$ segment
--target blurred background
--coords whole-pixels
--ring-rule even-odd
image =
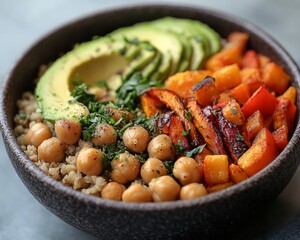
[[[300,17],[299,13],[300,7],[300,0],[224,0],[220,1],[214,0],[177,0],[169,1],[165,0],[155,1],[133,0],[117,0],[101,1],[91,0],[87,1],[81,0],[53,0],[49,1],[29,0],[0,0],[0,82],[4,78],[13,64],[26,49],[43,35],[65,23],[86,15],[114,7],[146,3],[175,4],[193,6],[203,6],[233,14],[249,21],[263,29],[275,38],[293,57],[300,64],[300,59]],[[27,240],[44,239],[89,240],[95,238],[70,226],[62,221],[39,204],[26,189],[12,167],[5,151],[4,144],[1,137],[0,144],[0,239],[18,239]],[[231,238],[236,239],[300,239],[300,171],[299,169],[287,187],[276,200],[264,211],[257,214],[257,221],[251,223],[243,229],[237,229]]]

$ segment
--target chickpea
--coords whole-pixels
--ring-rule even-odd
[[[124,184],[130,181],[132,181],[136,179],[139,174],[140,170],[140,163],[138,159],[134,156],[128,153],[124,153],[120,154],[118,159],[114,159],[111,163],[112,168],[111,177],[112,180],[117,182],[121,184]]]
[[[183,200],[188,200],[203,196],[207,195],[208,193],[206,189],[203,184],[197,183],[191,183],[187,185],[186,185],[181,188],[180,195],[180,199]]]
[[[168,176],[162,176],[158,178],[152,179],[150,183],[149,182],[149,187],[152,193],[152,197],[155,203],[156,202],[169,201],[173,201],[177,199],[179,195],[181,189],[178,183],[171,177],[167,175]]]
[[[106,97],[108,93],[107,94],[107,89],[103,87],[90,87],[89,89],[88,87],[88,92],[96,96],[98,101],[100,101],[105,97]]]
[[[75,120],[62,119],[55,122],[55,132],[57,136],[58,139],[62,142],[69,145],[75,144],[79,141],[82,131],[82,130],[81,126],[79,122]]]
[[[196,162],[193,158],[184,157],[180,157],[175,163],[174,165],[173,172],[174,176],[184,185],[195,182],[200,182],[202,174],[201,173],[201,168]]]
[[[134,126],[126,129],[123,134],[123,141],[126,148],[131,152],[137,153],[141,153],[146,150],[147,147],[150,140],[150,137],[148,131],[144,128],[140,126]]]
[[[94,135],[92,139],[92,141],[95,146],[102,147],[105,145],[107,145],[112,144],[117,142],[117,133],[116,131],[111,125],[107,124],[100,124],[96,126],[96,127]]]
[[[33,145],[36,147],[38,147],[43,141],[52,137],[52,134],[50,129],[46,124],[42,123],[36,123],[31,127],[25,136],[23,140],[23,144],[26,145]]]
[[[101,174],[103,167],[102,155],[101,151],[94,148],[89,147],[85,147],[80,150],[80,151],[77,157],[76,162],[76,166],[78,170],[86,175],[91,176],[96,175],[96,176]]]
[[[115,200],[116,201],[120,201],[122,199],[122,195],[126,188],[125,187],[125,186],[116,182],[110,182],[104,186],[101,192],[101,197],[105,199]]]
[[[38,159],[43,160],[48,163],[49,163],[53,162],[58,163],[63,161],[65,157],[65,144],[62,143],[58,138],[54,137],[53,137],[43,141],[38,148]]]
[[[149,143],[147,149],[150,157],[158,158],[159,159],[163,161],[166,160],[173,160],[175,156],[175,148],[170,137],[169,136],[165,134],[161,134],[152,139]]]
[[[165,166],[161,160],[154,158],[148,158],[146,162],[142,165],[141,169],[140,174],[144,182],[147,184],[154,178],[156,178],[167,174],[167,171]]]
[[[116,122],[122,118],[127,122],[133,120],[134,116],[134,114],[125,110],[121,109],[112,108],[108,108],[108,112]]]
[[[137,184],[135,183],[131,185],[130,184],[129,188],[124,191],[122,196],[122,200],[125,202],[151,202],[152,200],[152,195],[149,189],[144,186],[140,185],[142,184]]]

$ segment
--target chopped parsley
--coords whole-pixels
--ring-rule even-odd
[[[176,155],[180,155],[184,153],[186,150],[186,149],[183,145],[181,141],[182,140],[178,140],[178,142],[176,145],[174,142],[174,144],[176,151]]]
[[[27,120],[28,118],[28,116],[24,113],[19,113],[19,116],[20,120]]]
[[[182,136],[185,136],[183,137],[188,136],[190,135],[190,129],[186,130],[185,129],[182,133]]]
[[[149,88],[154,87],[161,87],[162,85],[158,81],[150,80],[142,76],[140,72],[135,72],[128,78],[123,80],[123,84],[117,89],[116,94],[117,100],[115,104],[120,107],[126,109],[130,111],[134,110],[138,107],[139,103],[139,101],[138,97],[148,90]]]
[[[238,113],[237,109],[233,108],[231,110],[232,114],[237,115]]]
[[[93,86],[95,86],[108,89],[109,88],[106,81],[104,80],[100,80]]]
[[[187,120],[191,121],[193,118],[191,113],[189,112],[191,111],[185,110],[185,116]]]
[[[236,141],[244,141],[244,139],[242,135],[238,133],[234,135],[236,136],[235,137]]]
[[[191,150],[186,152],[186,157],[190,157],[191,158],[200,153],[201,153],[206,145],[207,144],[203,144],[203,145],[198,146]]]
[[[175,162],[171,160],[167,160],[162,162],[164,163],[164,164],[167,170],[167,174],[169,175],[173,175],[173,171],[174,165]]]
[[[74,98],[68,102],[70,103],[79,102],[87,106],[89,103],[90,102],[96,102],[97,99],[96,96],[92,94],[87,91],[88,87],[89,86],[83,83],[82,84],[75,86],[75,87],[71,93],[71,96]]]

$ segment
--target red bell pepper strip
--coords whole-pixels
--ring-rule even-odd
[[[264,117],[266,117],[272,114],[278,102],[278,100],[263,86],[260,87],[260,88],[256,90],[253,94],[247,101],[242,108],[244,114],[246,118],[256,111],[259,110]]]

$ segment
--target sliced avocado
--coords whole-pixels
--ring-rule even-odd
[[[174,32],[177,36],[181,43],[183,47],[183,52],[181,60],[181,62],[178,68],[178,72],[182,72],[186,70],[190,67],[192,52],[192,47],[190,42],[187,37],[186,37],[183,35],[177,34],[179,33]]]
[[[121,79],[125,73],[129,73],[136,68],[142,68],[155,57],[157,51],[149,48],[145,48],[142,44],[131,44],[121,38],[115,41],[110,38],[104,37],[80,44],[72,50],[55,61],[40,78],[35,91],[39,107],[45,119],[52,121],[63,118],[71,119],[72,118],[79,118],[89,114],[87,107],[79,103],[70,103],[71,98],[70,93],[73,87],[72,81],[79,79],[88,84],[91,84],[103,79],[106,80],[109,87],[115,89],[119,87],[121,83]]]
[[[207,25],[201,22],[195,20],[180,18],[166,17],[153,21],[152,24],[160,28],[168,29],[171,31],[177,32],[191,38],[194,38],[203,49],[202,51],[198,51],[199,55],[203,55],[203,50],[205,51],[205,59],[219,51],[221,47],[220,35]],[[197,59],[197,56],[192,58]],[[196,46],[195,43],[191,45]],[[203,62],[199,65],[203,65]],[[190,68],[193,69],[195,68]]]
[[[206,47],[208,50],[209,46],[208,40],[207,42],[199,41],[199,34],[197,30],[190,24],[183,19],[184,20],[170,17],[166,17],[151,22],[152,25],[161,29],[162,29],[170,31],[178,33],[176,34],[184,35],[190,42],[190,44],[192,48],[192,54],[189,69],[194,70],[201,68],[206,58]]]
[[[203,68],[204,62],[206,58],[205,53],[204,47],[203,44],[199,43],[195,38],[191,38],[191,44],[193,48],[193,53],[192,55],[190,69],[193,70],[197,70]]]
[[[147,78],[149,78],[152,73],[158,69],[159,65],[161,62],[162,58],[162,54],[159,52],[158,52],[152,62],[150,63],[141,70],[142,75]]]
[[[172,58],[170,73],[169,74],[171,75],[177,72],[180,61],[182,57],[183,49],[181,42],[175,34],[158,29],[147,24],[140,23],[132,26],[121,28],[108,35],[114,38],[120,38],[125,37],[131,39],[136,38],[142,41],[148,41],[154,46],[164,55],[170,55]],[[164,58],[162,63],[165,67],[167,65],[169,60]]]
[[[170,74],[172,63],[172,58],[170,53],[167,53],[162,55],[162,59],[158,69],[151,74],[149,78],[155,80],[163,82],[163,81],[167,79]]]
[[[152,46],[151,44],[144,42],[140,43],[139,44],[140,50],[138,55],[133,59],[129,62],[128,66],[123,73],[122,76],[126,76],[130,75],[135,71],[139,71],[149,64],[152,65],[155,58],[158,53],[157,49]],[[120,86],[121,82],[119,83],[114,83],[110,85],[112,86],[107,85],[111,88],[109,89],[115,90]]]
[[[192,22],[191,23],[197,30],[201,35],[206,37],[208,40],[210,48],[209,56],[210,56],[218,52],[221,48],[221,43],[219,34],[212,29],[207,25],[201,22],[190,20],[186,20],[188,21]]]

